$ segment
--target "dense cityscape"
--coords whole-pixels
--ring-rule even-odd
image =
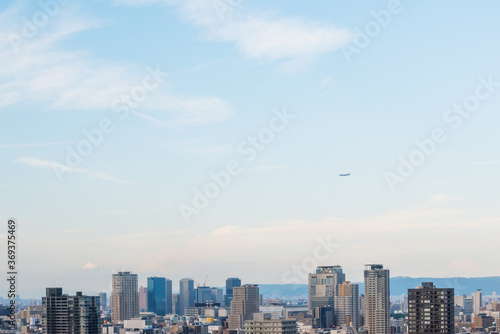
[[[0,0],[0,237],[3,277],[0,286],[0,334],[500,334],[500,266],[495,258],[500,232],[500,34],[500,1],[326,0]]]
[[[315,272],[308,275],[308,299],[264,299],[257,284],[242,284],[241,278],[228,278],[224,287],[211,287],[199,283],[196,287],[193,279],[185,278],[180,280],[178,293],[173,293],[173,281],[164,277],[147,277],[147,286],[138,286],[138,275],[131,272],[119,272],[112,275],[112,291],[110,296],[103,292],[95,296],[85,295],[81,292],[71,295],[65,294],[62,287],[48,287],[40,305],[35,301],[12,312],[8,306],[2,306],[1,333],[84,334],[300,334],[391,334],[408,333],[413,334],[436,333],[498,333],[500,326],[500,298],[495,292],[490,296],[484,296],[480,289],[470,295],[456,295],[453,288],[440,288],[429,282],[422,282],[421,286],[408,289],[408,294],[396,297],[390,295],[390,271],[380,264],[365,265],[364,276],[364,291],[359,291],[359,285],[349,281],[340,265],[317,267]],[[13,312],[15,321],[11,321]]]

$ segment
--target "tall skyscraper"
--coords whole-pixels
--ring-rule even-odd
[[[230,278],[226,279],[226,286],[225,305],[230,307],[233,296],[233,288],[236,287],[240,287],[241,285],[241,280],[238,278]]]
[[[100,315],[100,301],[98,296],[84,296],[81,292],[77,292],[75,296],[70,296],[66,294],[62,295],[62,288],[46,288],[46,297],[42,297],[42,304],[43,308],[42,315],[43,334],[96,334],[100,333],[99,323]]]
[[[433,333],[454,334],[454,289],[450,288],[436,288],[432,282],[424,282],[421,287],[417,287],[414,289],[408,289],[408,334],[429,334]]]
[[[233,299],[231,303],[231,313],[229,317],[229,330],[239,329],[243,329],[244,321],[253,319],[253,313],[259,313],[259,289],[257,285],[250,285],[248,284],[243,286],[233,288]]]
[[[318,266],[314,274],[309,274],[308,283],[308,300],[309,314],[313,315],[315,307],[321,307],[334,306],[334,298],[337,293],[337,285],[345,281],[345,275],[342,270],[341,266],[338,265],[334,266]]]
[[[472,293],[471,296],[473,300],[473,312],[476,316],[477,315],[481,312],[481,307],[483,306],[482,301],[482,290],[478,288],[477,292]]]
[[[359,311],[359,288],[358,284],[353,284],[347,281],[345,281],[338,285],[338,296],[335,296],[334,311],[335,309],[335,325],[339,327],[343,325],[352,326],[355,330],[359,330],[359,320],[360,316]]]
[[[172,305],[173,301],[172,288],[172,280],[168,279],[165,279],[166,287],[165,285],[166,304],[166,313],[168,314],[170,314],[174,313]]]
[[[106,311],[107,309],[107,294],[105,292],[101,292],[100,294],[99,292],[100,304],[101,310]]]
[[[139,304],[138,281],[137,274],[131,274],[131,272],[118,272],[118,274],[113,274],[112,279],[112,284],[111,305],[112,313],[111,317],[112,321],[116,323],[124,320],[128,320],[139,315]]]
[[[185,278],[180,280],[179,299],[179,307],[180,315],[184,315],[185,313],[185,308],[188,307],[194,307],[194,281],[189,278]]]
[[[363,312],[365,323],[365,329],[368,334],[391,334],[390,317],[390,279],[389,270],[383,268],[383,265],[377,264],[370,264],[365,266],[364,275],[364,287],[365,291],[364,296],[365,308]]]
[[[148,277],[147,282],[147,289],[148,293],[147,297],[148,303],[148,312],[152,312],[160,316],[164,316],[166,313],[166,281],[164,277]]]

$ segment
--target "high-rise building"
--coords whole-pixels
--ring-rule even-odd
[[[244,326],[244,333],[247,334],[297,334],[297,325],[296,320],[288,319],[272,319],[271,314],[269,313],[257,313],[253,315],[253,320],[249,320],[245,321]]]
[[[180,315],[180,304],[179,299],[180,301],[180,295],[178,294],[172,294],[172,313],[175,314]]]
[[[42,304],[43,308],[42,315],[43,334],[96,334],[100,333],[99,323],[100,315],[100,301],[98,296],[84,296],[81,292],[77,292],[75,296],[70,296],[66,294],[62,295],[62,288],[46,288],[46,297],[42,297]]]
[[[326,329],[331,328],[334,324],[335,326],[335,311],[333,306],[323,306],[321,307],[315,307],[312,314],[314,319],[313,326],[314,324],[314,328]]]
[[[243,329],[244,321],[253,319],[253,313],[259,313],[259,289],[258,285],[247,284],[243,286],[233,288],[233,299],[231,303],[231,313],[229,317],[229,329],[232,330],[239,329]]]
[[[211,288],[206,286],[200,286],[195,289],[195,306],[199,306],[202,307],[204,306],[208,303],[213,303],[212,292]]]
[[[131,272],[118,272],[118,274],[113,274],[112,279],[111,309],[112,311],[111,320],[116,323],[124,320],[128,320],[137,317],[139,314],[139,304],[138,281],[137,274],[131,274]]]
[[[314,274],[309,274],[308,281],[308,300],[309,314],[313,314],[314,308],[319,307],[334,306],[334,298],[337,293],[337,285],[345,281],[345,275],[342,270],[341,266],[338,265],[334,266],[318,266]]]
[[[365,329],[368,334],[391,334],[390,315],[390,277],[389,270],[383,268],[383,265],[377,264],[365,265],[364,276],[364,299],[365,309],[363,310],[364,320],[364,325]]]
[[[171,314],[175,312],[173,312],[172,302],[173,304],[172,285],[172,280],[168,279],[165,279],[165,283],[166,283],[165,287],[166,305],[166,312],[167,314]]]
[[[214,288],[211,288],[212,299],[214,304],[218,304],[219,306],[223,306],[224,304],[224,293],[222,288],[218,288],[212,287]]]
[[[473,300],[473,312],[476,316],[477,315],[481,312],[481,307],[483,306],[482,301],[482,290],[478,288],[477,292],[472,293],[471,296]]]
[[[432,282],[424,282],[421,287],[417,287],[414,289],[408,289],[408,334],[429,334],[433,333],[454,334],[455,330],[454,325],[454,288],[436,288]]]
[[[139,308],[140,312],[146,312],[148,308],[148,298],[147,293],[148,295],[147,287],[139,286],[138,293],[139,291]]]
[[[179,307],[180,315],[184,315],[185,309],[187,307],[194,307],[194,281],[189,278],[185,278],[180,280],[179,299]]]
[[[233,288],[236,287],[240,287],[241,285],[241,280],[238,278],[230,278],[226,279],[226,288],[225,305],[230,307],[233,296]]]
[[[105,292],[101,292],[100,294],[99,292],[100,304],[101,310],[106,311],[107,309],[107,294]]]
[[[148,312],[152,312],[159,316],[164,316],[166,313],[166,281],[164,277],[147,277],[147,289],[148,293],[147,296]]]
[[[339,327],[343,325],[346,325],[355,329],[358,330],[359,326],[359,320],[360,316],[359,311],[359,288],[358,284],[353,284],[347,281],[345,281],[338,285],[338,294],[335,298],[334,308],[335,312],[335,325]]]

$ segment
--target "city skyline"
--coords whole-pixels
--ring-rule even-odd
[[[17,223],[19,272],[18,295],[39,298],[48,286],[62,286],[66,291],[107,292],[110,299],[112,273],[130,271],[139,274],[139,284],[145,286],[147,276],[169,277],[175,283],[185,276],[221,288],[226,278],[236,275],[246,283],[305,284],[312,267],[340,264],[352,282],[363,282],[363,264],[383,263],[393,277],[475,277],[500,276],[500,271],[484,254],[500,235],[498,125],[500,118],[500,46],[495,42],[500,24],[495,14],[500,4],[489,0],[484,7],[470,2],[458,7],[450,0],[434,4],[411,1],[371,1],[366,3],[320,0],[309,3],[279,1],[222,1],[226,6],[213,6],[212,0],[160,0],[56,1],[6,1],[0,4],[0,125],[0,200],[5,208],[1,219],[15,218]],[[263,258],[269,270],[261,270]]]

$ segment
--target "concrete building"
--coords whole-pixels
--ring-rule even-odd
[[[140,312],[146,312],[148,308],[147,287],[139,286],[138,293],[139,291],[139,306]]]
[[[436,288],[432,282],[424,282],[421,287],[417,287],[414,289],[408,289],[408,296],[409,309],[408,320],[408,334],[426,334],[435,333],[454,334],[455,330],[454,325],[454,289],[450,288]]]
[[[390,274],[388,269],[384,269],[382,264],[371,264],[365,265],[364,276],[364,299],[365,309],[363,310],[364,320],[364,328],[368,334],[391,334],[390,317]]]
[[[478,288],[477,292],[472,293],[471,295],[473,302],[473,312],[476,316],[477,315],[481,313],[481,307],[483,306],[482,299],[482,290]]]
[[[44,334],[98,334],[100,331],[99,325],[100,313],[100,301],[98,296],[84,296],[81,292],[77,292],[75,296],[70,296],[66,294],[62,295],[62,288],[46,288],[46,296],[42,298],[42,325]]]
[[[131,274],[131,272],[118,272],[118,274],[113,274],[112,279],[111,309],[111,318],[112,322],[117,323],[137,317],[139,314],[139,303],[138,280],[137,274]]]
[[[338,266],[318,266],[314,274],[309,274],[308,281],[308,298],[309,314],[313,315],[313,310],[318,307],[334,306],[334,298],[337,294],[337,285],[345,281],[345,275],[342,270],[342,266],[336,265]]]
[[[359,328],[359,320],[360,316],[359,311],[359,284],[353,284],[347,281],[345,281],[338,285],[338,296],[335,296],[334,311],[335,309],[335,326],[340,327],[344,325],[355,328],[357,331]]]
[[[295,320],[287,319],[272,319],[271,314],[267,313],[255,313],[252,320],[245,321],[244,326],[244,333],[247,334],[297,334],[297,323]]]
[[[187,307],[194,307],[195,298],[194,297],[194,280],[193,280],[189,278],[185,278],[180,280],[179,299],[179,309],[180,315],[184,315],[185,309]]]
[[[479,314],[474,317],[474,328],[477,329],[486,329],[492,327],[495,323],[495,318],[488,316],[485,314]]]
[[[233,299],[231,303],[231,313],[229,317],[229,329],[232,330],[239,329],[243,329],[244,322],[247,320],[253,320],[253,314],[259,312],[259,289],[257,285],[248,284],[241,287],[233,287]]]

